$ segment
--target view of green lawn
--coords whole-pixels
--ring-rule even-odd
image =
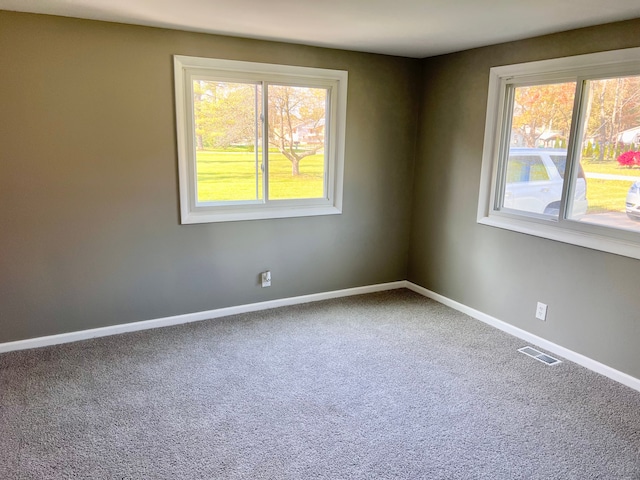
[[[588,213],[592,214],[610,212],[625,212],[625,201],[627,193],[631,184],[636,178],[640,178],[640,169],[624,167],[620,166],[617,162],[591,162],[582,160],[582,164],[583,168],[588,177],[590,173],[624,176],[630,177],[629,181],[623,180],[615,180],[591,178],[587,178],[587,187]]]
[[[262,198],[262,173],[260,169],[260,153],[256,169],[256,154],[242,149],[235,149],[197,152],[197,166],[198,200],[202,202],[216,201],[250,201]],[[300,163],[300,175],[292,176],[292,163],[278,151],[269,151],[269,198],[273,200],[297,198],[322,198],[324,194],[324,154],[317,154],[303,158]]]
[[[604,213],[609,212],[625,212],[625,201],[631,182],[626,181],[595,179],[587,179],[587,188],[588,214]]]
[[[198,151],[197,156],[198,200],[203,202],[210,201],[230,201],[255,200],[262,197],[262,174],[258,166],[257,198],[256,194],[256,154],[240,148],[216,151]],[[270,199],[307,198],[321,198],[324,193],[324,155],[318,154],[304,158],[300,165],[300,175],[293,177],[290,161],[275,150],[269,153],[270,177]],[[622,167],[615,162],[593,162],[583,161],[582,165],[586,173],[607,174],[629,176],[629,181],[591,178],[587,180],[587,194],[589,206],[588,213],[602,213],[611,211],[624,212],[626,195],[631,183],[636,177],[640,177],[640,169]]]

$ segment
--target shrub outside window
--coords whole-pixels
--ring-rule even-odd
[[[181,211],[181,223],[199,223],[334,214],[342,212],[342,185],[346,107],[347,72],[314,68],[179,56],[174,56]]]
[[[629,49],[491,68],[478,215],[479,223],[512,230],[640,259],[640,48]]]

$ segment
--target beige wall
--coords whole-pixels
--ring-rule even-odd
[[[406,278],[410,211],[410,187],[417,115],[416,95],[419,61],[407,59],[159,29],[0,11],[0,226],[0,342],[187,313]],[[342,69],[349,71],[344,203],[343,215],[196,225],[179,225],[172,58],[176,54]],[[262,290],[257,283],[258,272],[268,268],[273,272],[273,286]]]
[[[640,379],[640,294],[640,261],[478,224],[476,220],[487,96],[489,69],[494,66],[621,48],[640,46],[640,19],[473,50],[429,59],[424,62],[422,117],[419,133],[420,140],[416,166],[409,276],[410,280],[455,300],[634,376]],[[547,322],[537,321],[534,317],[537,300],[549,304]]]

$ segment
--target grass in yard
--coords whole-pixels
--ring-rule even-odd
[[[262,174],[259,160],[256,168],[256,153],[236,151],[198,151],[197,159],[198,200],[202,202],[215,201],[253,201],[262,199]],[[269,195],[271,200],[298,198],[322,198],[324,194],[324,155],[318,154],[303,158],[300,163],[300,175],[292,176],[292,163],[280,153],[269,152]]]
[[[640,169],[630,168],[620,166],[617,162],[589,162],[583,161],[582,165],[586,174],[592,173],[618,175],[630,177],[629,181],[623,180],[610,180],[591,178],[587,178],[587,187],[588,213],[593,214],[611,212],[624,212],[626,196],[630,186],[635,179],[634,177],[640,177]]]
[[[628,181],[593,179],[587,179],[587,188],[588,212],[590,214],[612,212],[625,212],[625,202],[627,193],[631,184],[630,180]]]
[[[197,157],[198,200],[202,202],[213,201],[253,201],[262,199],[262,173],[258,165],[257,171],[255,153],[235,149],[231,151],[198,151]],[[310,198],[322,198],[324,193],[324,155],[318,154],[304,158],[300,164],[300,175],[293,177],[291,162],[280,153],[270,152],[269,160],[270,170],[270,199]],[[587,179],[587,196],[589,207],[588,213],[624,212],[626,196],[633,177],[640,177],[640,169],[631,169],[619,166],[616,162],[597,163],[581,162],[586,173],[601,173],[630,176],[630,181],[615,180]],[[258,180],[256,184],[256,173]]]

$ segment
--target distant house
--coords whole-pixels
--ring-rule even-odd
[[[558,143],[564,140],[566,142],[566,138],[561,132],[555,131],[544,131],[538,138],[538,147],[550,148],[554,147]]]
[[[623,131],[619,134],[617,140],[619,143],[628,144],[640,144],[640,126]]]
[[[293,134],[294,142],[298,142],[304,144],[322,144],[324,141],[324,134],[325,122],[323,118],[318,121],[309,121],[295,127]]]
[[[535,147],[540,148],[551,148],[555,146],[557,142],[566,141],[566,137],[561,132],[555,131],[544,131],[537,136]],[[514,128],[511,132],[511,147],[527,147],[527,138],[519,130]],[[537,129],[536,133],[540,131]]]

